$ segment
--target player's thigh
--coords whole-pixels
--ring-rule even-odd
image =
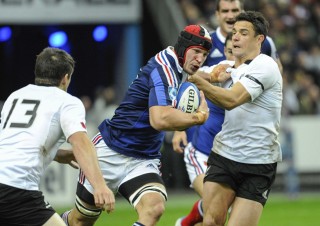
[[[139,159],[133,159],[130,164],[130,171],[122,182],[119,188],[119,193],[128,200],[130,204],[134,207],[140,202],[141,198],[148,194],[156,195],[156,197],[160,197],[161,200],[167,200],[167,195],[163,180],[162,180],[159,168],[160,168],[160,160],[158,159],[143,160]]]
[[[55,213],[48,219],[49,220],[42,225],[44,226],[65,226],[65,224],[61,217],[56,213]]]
[[[237,197],[234,202],[232,208],[228,222],[228,226],[257,226],[263,210],[263,207],[261,203],[255,201]]]
[[[192,185],[194,189],[199,195],[201,197],[203,197],[203,189],[204,177],[205,175],[203,174],[201,174],[197,176],[193,182]]]
[[[221,218],[226,216],[228,209],[235,197],[235,192],[227,185],[209,181],[204,182],[204,186],[203,190],[205,191],[203,194],[203,206],[205,214],[207,214],[213,217],[217,217]]]
[[[111,149],[105,144],[103,140],[102,140],[97,144],[95,146],[100,167],[104,179],[109,188],[116,194],[119,186],[128,173],[127,166],[132,160],[132,158],[127,156],[122,155],[116,152]],[[89,204],[94,204],[93,194],[94,190],[91,184],[87,179],[83,172],[80,170],[78,181],[78,186],[77,193],[78,197],[84,201]],[[88,191],[92,195],[88,195],[88,193],[84,189]]]
[[[101,171],[104,179],[108,187],[116,194],[119,186],[125,177],[129,174],[129,170],[126,165],[130,165],[133,160],[132,157],[125,156],[118,153],[109,148],[102,139],[96,146],[97,154]],[[80,170],[76,194],[75,207],[68,217],[73,222],[81,222],[81,225],[90,225],[97,220],[101,213],[102,209],[95,206],[95,202],[93,194],[94,193],[94,189],[90,183],[86,178],[83,172]]]

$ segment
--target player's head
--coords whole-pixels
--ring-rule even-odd
[[[231,32],[227,34],[226,39],[224,45],[224,53],[226,57],[226,60],[230,60],[232,61],[234,60],[234,56],[232,50],[232,34]]]
[[[260,12],[251,11],[247,11],[239,14],[236,19],[232,33],[233,53],[237,58],[239,57],[243,59],[247,56],[251,59],[260,53],[262,44],[266,37],[268,31],[269,23]]]
[[[174,45],[174,49],[178,57],[179,62],[180,66],[184,67],[183,66],[185,61],[186,54],[189,49],[195,47],[203,49],[209,52],[212,47],[212,42],[211,37],[207,29],[200,25],[188,25],[181,31],[176,44]]]
[[[69,54],[63,50],[56,48],[47,47],[38,55],[37,55],[35,67],[35,84],[43,86],[60,86],[62,79],[65,78],[69,80],[67,85],[68,87],[71,77],[74,70],[75,62],[73,58]]]
[[[216,3],[216,8],[215,15],[218,21],[222,34],[225,36],[230,32],[232,31],[232,28],[235,22],[235,19],[238,14],[243,11],[243,1],[241,0],[217,0]]]
[[[262,13],[255,11],[247,11],[239,14],[236,18],[236,23],[243,21],[245,21],[251,23],[253,27],[255,34],[255,36],[262,35],[263,35],[265,41],[268,31],[269,27],[269,23],[268,22],[265,18]]]

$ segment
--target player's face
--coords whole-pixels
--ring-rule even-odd
[[[219,11],[216,11],[216,16],[218,20],[219,24],[220,28],[221,26],[221,31],[224,36],[228,35],[226,34],[232,31],[233,25],[234,25],[236,16],[239,15],[242,9],[241,10],[241,5],[239,1],[232,1],[232,2],[221,0],[219,4]]]
[[[208,55],[209,52],[206,50],[199,48],[193,47],[195,48],[191,48],[185,52],[185,59],[183,67],[183,70],[187,73],[191,75],[195,73],[202,65],[206,59]]]
[[[253,59],[255,57],[260,53],[261,45],[262,42],[264,38],[263,35],[256,35],[252,23],[245,21],[240,21],[236,22],[232,31],[232,52],[235,57],[239,59],[243,62],[249,59]]]
[[[224,49],[224,53],[226,57],[226,60],[230,60],[233,61],[234,59],[233,53],[232,50],[232,41],[230,40],[228,40]]]

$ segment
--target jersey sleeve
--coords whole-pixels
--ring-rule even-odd
[[[81,131],[86,132],[85,109],[82,103],[78,98],[72,96],[68,98],[67,99],[63,105],[61,106],[60,117],[61,126],[64,134],[67,139],[73,134]]]
[[[151,72],[150,81],[149,103],[149,108],[153,106],[173,106],[173,102],[176,98],[177,92],[177,82],[171,82],[176,79],[175,78],[174,72],[169,72],[171,71],[164,72],[161,67],[157,67]]]
[[[265,55],[262,56],[264,57],[259,57],[259,59],[256,59],[251,62],[247,68],[246,72],[240,77],[239,81],[245,88],[249,93],[251,96],[251,101],[252,101],[258,97],[262,93],[266,90],[273,86],[273,85],[277,80],[277,65],[273,59]]]

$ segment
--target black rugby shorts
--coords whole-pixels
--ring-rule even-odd
[[[51,207],[49,203],[45,202],[41,191],[33,191],[25,190],[13,187],[0,183],[0,225],[11,226],[40,226],[44,224],[56,211]]]
[[[266,202],[272,185],[275,179],[277,166],[277,163],[267,164],[250,164],[240,163],[226,158],[211,151],[208,161],[208,166],[206,174],[204,180],[204,182],[208,181],[225,184],[230,186],[235,192],[237,197],[239,197],[259,202],[264,206]]]

